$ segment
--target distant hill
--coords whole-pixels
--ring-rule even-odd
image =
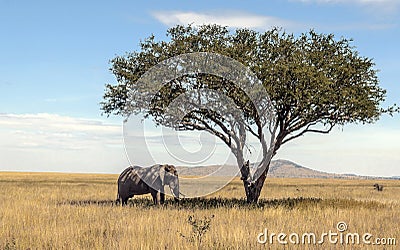
[[[286,160],[279,159],[271,162],[271,165],[268,173],[268,177],[277,178],[323,178],[346,179],[400,179],[400,178],[396,177],[385,178],[383,177],[359,176],[354,174],[340,174],[328,173],[311,169],[300,165],[290,161]],[[177,168],[179,175],[186,176],[204,176],[208,175],[217,176],[226,176],[241,175],[238,172],[238,167],[234,165],[209,165],[211,166],[188,167],[182,166],[178,166]]]

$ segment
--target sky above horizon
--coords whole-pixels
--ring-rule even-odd
[[[362,56],[374,58],[381,86],[387,90],[387,100],[382,107],[396,103],[400,104],[400,88],[398,73],[400,67],[398,42],[400,38],[400,0],[294,0],[252,1],[144,1],[22,1],[0,0],[0,171],[42,171],[118,173],[129,164],[124,148],[122,118],[101,116],[100,104],[106,83],[117,83],[109,68],[109,61],[116,56],[137,50],[139,41],[153,34],[160,40],[165,39],[166,29],[177,24],[194,24],[215,23],[235,28],[247,27],[261,32],[277,26],[297,35],[312,29],[325,33],[333,33],[338,37],[354,38],[353,44]],[[314,169],[330,172],[382,176],[400,176],[400,114],[393,117],[385,116],[374,125],[351,125],[338,128],[328,135],[307,135],[284,146],[275,158],[283,158]],[[154,128],[148,120],[145,125],[139,123],[129,128],[139,136],[152,137],[147,143],[152,159],[148,159],[149,155],[138,150],[130,160],[135,164],[149,164],[153,161],[183,165],[173,159],[162,145],[164,139],[160,137],[160,128]],[[182,140],[188,151],[195,152],[198,145],[214,145],[212,138],[196,133],[183,135]],[[200,164],[217,164],[227,159],[227,149],[217,142],[212,157]]]

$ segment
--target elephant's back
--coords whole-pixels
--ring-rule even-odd
[[[119,184],[120,183],[123,183],[127,181],[129,179],[133,179],[136,175],[137,177],[138,172],[140,172],[142,168],[139,166],[129,166],[121,173],[118,179]]]

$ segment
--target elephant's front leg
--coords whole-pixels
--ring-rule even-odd
[[[161,200],[161,196],[159,191],[155,190],[152,192],[151,193],[153,200],[154,204],[156,205],[160,204]]]
[[[165,200],[165,194],[164,187],[162,186],[159,192],[160,196],[160,204],[164,204]]]
[[[160,204],[164,204],[165,202],[165,194],[160,192]]]

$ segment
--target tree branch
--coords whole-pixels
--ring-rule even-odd
[[[257,138],[260,139],[259,133],[258,135],[253,129],[252,129],[250,125],[246,124],[246,127],[251,134]]]
[[[234,134],[229,131],[221,122],[216,122],[208,116],[206,117],[208,118],[214,122],[223,130],[225,134],[222,133],[214,128],[203,119],[200,118],[194,115],[197,113],[203,114],[203,112],[193,112],[189,115],[187,115],[187,117],[195,120],[203,124],[203,130],[205,130],[213,134],[221,139],[226,145],[232,149],[233,149],[232,138],[236,141],[237,139]],[[194,123],[189,123],[189,125],[192,125],[196,123]],[[199,126],[198,124],[195,125]]]
[[[310,129],[310,127],[316,124],[316,122],[314,122],[309,124],[308,124],[306,128],[296,135],[290,137],[284,140],[283,140],[281,144],[283,144],[294,139],[299,137],[303,135],[308,132],[318,133],[327,134],[332,130],[335,125],[336,124],[331,123],[329,128],[325,130]]]

